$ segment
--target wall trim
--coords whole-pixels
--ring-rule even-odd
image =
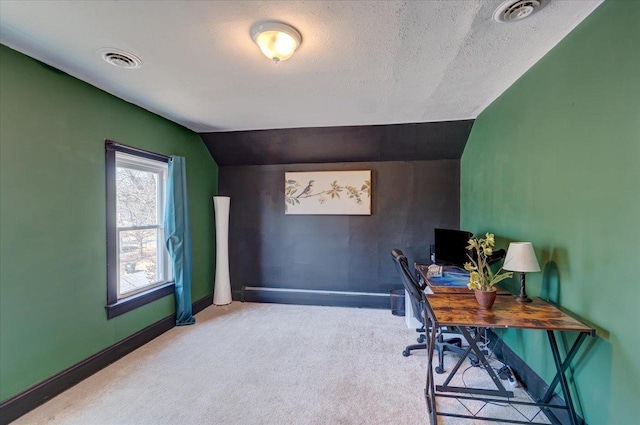
[[[352,307],[390,309],[390,293],[340,291],[265,287],[243,286],[241,291],[238,292],[234,291],[234,300],[238,295],[241,302],[255,302],[289,304]]]
[[[102,369],[111,364],[174,327],[176,318],[174,313],[117,342],[50,377],[1,402],[0,407],[0,425],[8,424],[92,375]],[[213,295],[210,294],[192,303],[193,314],[198,313],[208,306],[213,304]]]
[[[527,392],[536,402],[540,402],[549,387],[547,383],[522,359],[509,347],[502,340],[496,333],[489,329],[487,334],[490,341],[489,347],[493,352],[498,360],[510,366],[516,377],[525,387]],[[563,425],[571,423],[567,410],[545,408],[543,411],[552,424],[558,424]],[[555,392],[550,403],[564,405],[564,400]],[[578,423],[582,425],[587,425],[584,419],[578,414]]]

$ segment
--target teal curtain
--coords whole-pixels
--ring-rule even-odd
[[[185,158],[177,156],[171,156],[168,163],[168,173],[164,223],[165,231],[165,242],[173,263],[175,283],[176,326],[195,324],[195,319],[192,314],[191,287],[192,261],[192,251],[189,216]]]

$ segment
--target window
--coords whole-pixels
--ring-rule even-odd
[[[107,318],[112,318],[173,292],[171,261],[164,242],[163,215],[167,172],[167,158],[159,155],[107,141],[106,148],[107,204]]]

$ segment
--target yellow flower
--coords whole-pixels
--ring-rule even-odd
[[[469,245],[465,248],[468,250],[472,250],[472,249],[477,247],[478,246],[478,242],[477,240],[472,238],[473,239],[469,239],[468,244]]]
[[[480,274],[476,271],[472,271],[470,274],[470,282],[472,282],[474,284],[479,284],[480,280]]]
[[[480,289],[482,288],[480,282],[480,276],[478,272],[473,270],[470,274],[470,279],[468,285],[467,285],[469,289]]]
[[[486,238],[487,244],[491,245],[489,246],[494,246],[495,244],[495,239],[494,234],[490,233],[486,233]]]

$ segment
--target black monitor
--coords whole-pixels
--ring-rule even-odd
[[[463,267],[465,262],[468,262],[466,246],[468,245],[468,241],[473,235],[472,233],[460,230],[444,229],[435,228],[434,231],[434,240],[435,244],[434,249],[436,264],[459,266],[457,267]]]

